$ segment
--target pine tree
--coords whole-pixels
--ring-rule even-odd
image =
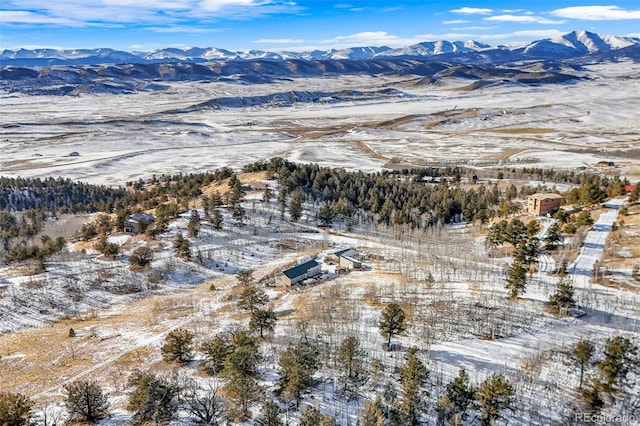
[[[184,329],[177,329],[172,331],[166,336],[164,345],[161,348],[163,359],[168,362],[177,362],[183,364],[191,360],[192,354],[192,343],[194,338],[194,334]]]
[[[168,422],[173,418],[178,408],[178,400],[180,391],[180,387],[173,381],[165,377],[159,376],[152,372],[135,372],[129,380],[128,385],[135,388],[129,395],[127,410],[134,412],[133,419],[135,424],[143,424],[149,422],[153,422],[157,424]]]
[[[251,283],[253,279],[253,272],[255,272],[251,269],[245,269],[240,271],[236,274],[236,278],[241,285],[247,285]]]
[[[253,312],[259,309],[267,303],[269,299],[266,293],[261,289],[251,285],[246,285],[238,299],[237,305],[241,309],[249,312]]]
[[[225,393],[233,403],[235,407],[235,419],[239,421],[247,418],[251,415],[249,409],[252,403],[258,399],[262,393],[262,389],[258,383],[258,379],[260,375],[258,371],[258,365],[262,358],[258,344],[255,338],[245,330],[235,333],[232,340],[233,351],[227,355],[222,373],[228,380],[224,387]]]
[[[400,370],[400,375],[402,382],[402,393],[398,407],[403,425],[419,425],[420,413],[423,409],[423,404],[420,390],[428,376],[428,373],[425,366],[417,357],[417,347],[412,347],[407,351],[405,364]]]
[[[249,329],[252,331],[259,331],[260,338],[264,338],[264,332],[273,332],[277,319],[276,315],[272,309],[257,309],[252,312],[251,317],[249,324]]]
[[[95,423],[107,416],[109,405],[108,399],[102,389],[96,382],[84,380],[77,380],[63,387],[67,394],[65,403],[71,422],[80,422]]]
[[[289,208],[289,214],[293,222],[297,222],[301,217],[303,209],[302,208],[302,203],[304,199],[304,194],[300,191],[294,191],[291,196]]]
[[[597,362],[596,365],[602,379],[602,387],[605,392],[612,393],[617,391],[626,384],[627,375],[631,371],[635,370],[639,364],[637,346],[628,339],[618,335],[607,340],[604,349],[605,358]]]
[[[595,349],[595,345],[591,342],[582,340],[575,344],[569,353],[570,359],[576,364],[577,364],[580,370],[579,383],[579,389],[582,389],[584,375],[585,369],[590,365]]]
[[[368,380],[368,375],[363,360],[366,354],[361,347],[360,342],[355,336],[349,336],[342,340],[339,349],[337,359],[337,363],[344,378],[344,386],[346,391],[350,385],[353,391],[357,391],[358,387],[364,384]]]
[[[191,212],[190,218],[187,226],[188,232],[188,237],[193,237],[191,238],[197,237],[201,228],[200,216],[197,210],[193,209]]]
[[[442,422],[447,422],[455,425],[459,425],[463,424],[468,416],[468,408],[472,405],[474,398],[474,390],[469,383],[469,377],[465,370],[461,369],[457,377],[448,384],[445,392],[438,401],[438,414]]]
[[[234,349],[232,344],[226,336],[222,335],[216,335],[211,340],[203,342],[200,347],[200,351],[204,353],[204,358],[201,363],[203,367],[208,374],[215,375],[219,374],[224,369],[225,361],[228,355],[232,353]]]
[[[546,235],[544,239],[544,250],[549,251],[555,250],[562,241],[563,239],[561,232],[562,226],[560,222],[554,222],[548,229]]]
[[[28,398],[22,394],[18,393],[11,393],[0,391],[0,425],[7,426],[26,426],[30,424],[33,402]]]
[[[219,210],[218,208],[214,209],[211,215],[211,221],[212,225],[215,230],[221,230],[222,228],[223,219],[222,215]]]
[[[294,400],[298,403],[301,397],[302,392],[312,384],[312,376],[318,368],[319,364],[319,351],[315,346],[309,343],[303,342],[293,346],[289,346],[281,355],[278,363],[280,368],[281,375],[280,382],[280,389],[287,398]]]
[[[281,419],[282,409],[278,405],[278,404],[272,401],[268,401],[262,405],[260,417],[256,421],[259,426],[283,426],[284,424]]]
[[[373,402],[369,400],[364,400],[364,407],[360,419],[360,426],[384,426],[384,415],[382,409],[382,402],[378,399],[377,401]]]
[[[335,426],[335,419],[329,415],[325,414],[321,414],[316,408],[310,405],[307,405],[301,414],[299,421],[300,426]]]
[[[505,287],[509,290],[509,294],[510,298],[514,299],[518,297],[519,295],[524,293],[526,286],[526,269],[523,265],[518,262],[513,262],[511,266],[509,267]]]
[[[475,392],[475,398],[478,407],[482,425],[489,425],[493,422],[501,417],[501,412],[512,407],[514,400],[514,390],[509,381],[498,373],[494,373],[479,385]]]
[[[568,315],[569,310],[575,306],[574,293],[574,289],[570,282],[563,279],[562,278],[558,284],[557,291],[549,297],[548,307],[550,311],[556,315],[563,316]]]
[[[381,318],[378,325],[381,335],[387,338],[387,348],[390,347],[392,337],[397,334],[403,332],[406,328],[405,320],[406,318],[405,313],[399,305],[395,303],[390,303],[383,309]]]

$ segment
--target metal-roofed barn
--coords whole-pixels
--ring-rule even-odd
[[[275,279],[276,285],[291,286],[303,280],[314,276],[320,274],[321,265],[315,260],[310,260],[287,269],[276,275]]]

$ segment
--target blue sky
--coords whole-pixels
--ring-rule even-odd
[[[290,50],[294,51],[368,45],[398,47],[434,40],[476,40],[493,45],[524,42],[553,36],[576,30],[586,30],[603,34],[640,37],[640,0],[620,0],[609,3],[600,1],[473,1],[461,2],[401,0],[395,1],[335,0],[297,1],[275,0],[3,0],[0,4],[0,49],[24,47],[84,48],[107,47],[130,51],[150,51],[165,47],[217,47],[232,50]]]

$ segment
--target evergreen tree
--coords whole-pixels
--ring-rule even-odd
[[[405,313],[399,305],[395,303],[390,303],[383,309],[381,318],[378,325],[381,335],[387,338],[387,347],[390,347],[392,337],[397,334],[403,332],[406,328],[405,320],[406,318]]]
[[[601,382],[603,390],[608,393],[612,393],[618,391],[626,384],[626,380],[629,372],[637,369],[639,362],[637,357],[639,348],[628,339],[618,335],[607,340],[604,349],[604,354],[605,358],[597,362],[596,365],[602,379]]]
[[[264,338],[264,332],[273,332],[277,319],[276,315],[272,309],[255,309],[251,314],[251,318],[249,324],[249,329],[252,331],[259,331],[260,338]]]
[[[559,281],[557,291],[549,297],[548,307],[550,311],[556,315],[564,316],[568,315],[569,310],[575,306],[574,293],[574,289],[570,282],[563,279]]]
[[[351,385],[351,391],[357,392],[357,389],[367,381],[368,377],[367,371],[364,365],[365,352],[361,347],[360,342],[355,336],[349,336],[342,340],[339,349],[337,359],[337,363],[344,379],[344,383],[345,391]]]
[[[177,252],[179,256],[187,260],[191,259],[190,243],[188,239],[185,239],[181,233],[178,233],[175,240],[173,241],[173,245]]]
[[[129,381],[128,385],[135,388],[129,395],[127,409],[133,412],[133,419],[135,424],[143,424],[149,422],[153,422],[159,424],[171,421],[177,410],[180,391],[180,387],[173,381],[165,377],[159,376],[152,372],[137,372],[132,375]]]
[[[197,237],[201,228],[200,216],[197,210],[193,209],[191,212],[189,221],[187,226],[188,232],[188,236],[193,238]]]
[[[200,347],[200,351],[204,353],[204,357],[202,364],[206,372],[212,375],[217,375],[224,369],[225,361],[228,355],[232,353],[234,349],[232,344],[225,335],[216,335],[211,340],[203,342]]]
[[[551,251],[555,250],[558,246],[563,240],[562,233],[561,235],[562,228],[562,224],[559,222],[554,222],[548,229],[546,235],[544,239],[544,250]]]
[[[248,311],[252,313],[259,309],[267,303],[269,299],[265,292],[261,289],[251,285],[246,285],[238,299],[238,307],[243,310]]]
[[[469,377],[465,370],[461,369],[457,377],[448,384],[445,393],[438,400],[438,417],[443,425],[444,422],[455,425],[463,425],[468,416],[468,410],[474,400],[474,390],[469,383]]]
[[[265,185],[265,186],[262,197],[262,201],[266,203],[269,203],[273,195],[271,190],[268,185]]]
[[[316,408],[310,405],[307,405],[301,414],[299,421],[299,426],[335,426],[335,419],[329,415],[325,414],[321,414]]]
[[[226,394],[233,403],[235,410],[235,419],[239,421],[250,417],[250,413],[249,409],[252,403],[260,397],[262,390],[258,383],[259,373],[257,367],[262,358],[260,352],[256,339],[247,332],[243,330],[234,334],[232,341],[233,351],[227,355],[222,373],[228,380],[224,388]]]
[[[400,375],[402,382],[402,392],[398,408],[401,420],[403,425],[419,425],[420,413],[423,409],[423,404],[420,390],[428,376],[428,373],[425,366],[416,356],[417,348],[413,347],[408,350],[406,356],[406,363],[400,370]]]
[[[360,426],[384,426],[385,422],[384,421],[385,417],[382,408],[382,402],[378,399],[377,401],[373,402],[369,400],[364,400],[364,407],[360,419]]]
[[[330,203],[324,203],[320,208],[318,212],[318,218],[323,226],[330,226],[333,220],[334,216],[334,212],[332,208]]]
[[[272,401],[263,403],[261,410],[261,413],[259,417],[256,421],[259,426],[285,426],[281,419],[282,409],[278,405],[278,404]]]
[[[249,284],[253,281],[253,272],[255,272],[251,269],[245,269],[240,271],[236,274],[236,278],[241,285],[245,285],[245,286]]]
[[[22,394],[18,393],[12,393],[0,391],[0,425],[5,426],[26,426],[30,424],[33,404],[31,400]]]
[[[223,218],[221,213],[220,212],[218,208],[214,209],[211,215],[211,223],[212,225],[215,230],[221,230],[222,228]]]
[[[280,368],[281,375],[280,382],[280,389],[287,398],[294,400],[298,403],[301,397],[302,392],[312,384],[312,375],[317,371],[319,364],[319,350],[310,343],[303,342],[296,345],[288,347],[281,355],[278,363]]]
[[[192,353],[194,334],[184,329],[177,329],[172,331],[166,336],[164,345],[161,348],[163,359],[168,362],[177,362],[183,364],[189,362],[192,357]]]
[[[515,299],[520,295],[524,293],[526,286],[526,269],[523,265],[518,262],[513,262],[511,266],[509,267],[506,281],[505,288],[509,290],[509,294],[510,298]]]
[[[297,222],[301,217],[303,209],[302,208],[302,203],[304,199],[304,195],[303,192],[297,190],[292,193],[290,201],[289,210],[289,214],[293,222]]]
[[[507,409],[511,409],[514,402],[514,390],[509,381],[498,373],[494,373],[479,385],[475,392],[475,398],[478,407],[482,425],[489,425],[501,417],[501,412]]]
[[[585,370],[591,363],[595,349],[595,345],[591,342],[582,340],[575,344],[569,353],[570,359],[578,366],[580,371],[579,382],[579,389],[582,389],[584,374]]]
[[[63,387],[67,394],[65,404],[71,421],[78,422],[95,423],[107,416],[109,406],[108,399],[101,388],[96,382],[83,380],[77,380]]]

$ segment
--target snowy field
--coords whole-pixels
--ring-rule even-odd
[[[153,174],[209,170],[223,166],[239,167],[249,162],[279,156],[294,160],[366,170],[376,170],[393,165],[422,166],[434,164],[466,163],[481,166],[509,165],[566,168],[591,167],[601,160],[614,161],[622,173],[639,177],[640,144],[637,125],[640,100],[639,64],[620,63],[596,67],[581,74],[589,77],[575,83],[534,86],[508,85],[468,90],[469,80],[445,79],[436,85],[417,85],[413,76],[311,78],[273,84],[247,85],[216,83],[175,83],[166,91],[125,95],[82,95],[75,97],[0,95],[3,113],[0,117],[0,174],[14,176],[65,176],[97,183],[118,184]],[[267,104],[238,108],[209,108],[201,104],[216,98],[247,97],[299,91],[336,93],[346,89],[385,94],[335,102],[299,102],[289,106]],[[389,88],[397,89],[396,95],[383,91]]]
[[[266,399],[273,398],[279,374],[275,365],[284,345],[300,335],[300,324],[307,323],[310,340],[335,350],[341,336],[358,335],[366,352],[366,361],[380,360],[383,370],[350,399],[338,392],[337,371],[328,363],[315,377],[319,384],[304,396],[300,406],[310,404],[335,417],[340,425],[355,425],[365,399],[375,399],[389,380],[398,391],[397,369],[404,363],[402,353],[384,351],[377,325],[382,305],[395,300],[410,310],[411,323],[406,332],[393,338],[405,349],[415,344],[430,374],[425,390],[425,424],[435,424],[434,402],[461,367],[467,370],[474,386],[494,372],[504,373],[515,386],[518,400],[501,425],[568,424],[576,404],[577,373],[564,354],[582,338],[596,342],[600,358],[604,341],[616,333],[638,342],[640,335],[640,296],[635,292],[593,284],[590,276],[619,214],[620,201],[606,206],[569,268],[580,315],[557,318],[544,310],[560,279],[552,273],[557,263],[551,256],[542,257],[539,271],[529,275],[526,292],[517,302],[506,299],[505,268],[510,258],[488,258],[480,229],[464,224],[402,234],[363,220],[347,233],[345,223],[335,223],[332,230],[319,230],[310,204],[298,225],[281,218],[275,201],[265,206],[258,190],[246,197],[247,223],[239,228],[226,210],[221,232],[204,222],[199,236],[191,239],[195,262],[177,258],[171,244],[177,232],[186,233],[188,213],[170,223],[167,234],[152,242],[128,235],[112,235],[108,241],[122,245],[122,257],[109,260],[79,245],[49,261],[46,273],[28,276],[8,267],[0,270],[0,385],[30,395],[43,407],[60,411],[62,386],[78,378],[97,378],[109,394],[113,414],[100,424],[111,426],[130,424],[132,415],[124,409],[127,397],[126,377],[139,366],[170,372],[158,351],[166,334],[179,327],[193,330],[201,340],[248,321],[248,315],[236,311],[236,271],[254,267],[256,277],[268,276],[305,255],[326,255],[332,248],[354,246],[367,255],[367,268],[295,291],[268,287],[267,293],[280,317],[273,336],[261,343],[265,358],[260,367]],[[528,87],[515,85],[460,91],[470,82],[452,79],[435,86],[411,86],[412,77],[345,77],[337,79],[306,79],[267,85],[244,86],[218,83],[180,83],[163,92],[119,96],[35,97],[0,95],[0,176],[58,176],[116,185],[155,174],[202,171],[280,156],[293,160],[369,171],[394,166],[420,166],[463,163],[479,166],[591,168],[600,160],[615,161],[614,171],[636,180],[640,174],[640,96],[640,65],[624,63],[587,69],[589,78],[574,84]],[[299,103],[289,107],[267,105],[239,108],[199,109],[190,107],[220,97],[267,95],[295,90],[334,91],[349,89],[372,91],[391,86],[407,95],[330,103]],[[130,272],[128,256],[143,243],[152,247],[155,257],[149,273]],[[630,397],[605,408],[608,414],[638,413],[640,380],[630,384]],[[194,363],[181,368],[183,374],[205,382]],[[288,424],[297,425],[298,412],[286,410]],[[182,412],[173,425],[191,424]],[[71,326],[78,337],[67,337]],[[546,219],[541,237],[552,221]],[[480,424],[474,417],[467,424]]]

